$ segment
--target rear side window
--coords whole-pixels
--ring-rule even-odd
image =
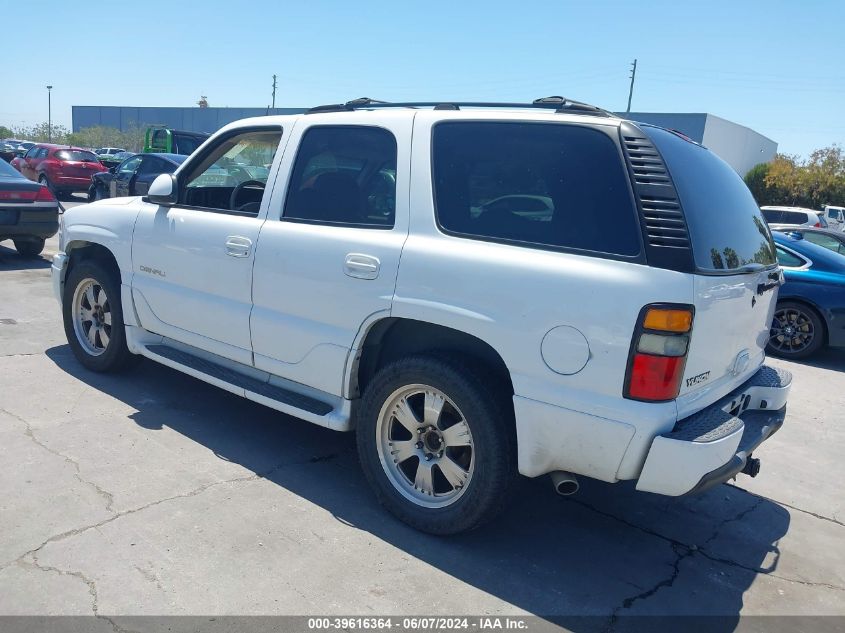
[[[762,213],[767,222],[772,224],[776,224],[781,222],[783,217],[783,213],[777,210],[763,209]]]
[[[384,128],[361,126],[314,126],[304,134],[296,158],[283,215],[285,219],[314,223],[377,228],[390,228],[394,226],[396,190],[397,145],[394,136]]]
[[[622,256],[637,256],[640,252],[639,229],[624,167],[616,143],[602,132],[588,127],[555,123],[445,122],[435,126],[433,134],[433,171],[436,212],[440,227],[446,231],[464,236],[556,248],[594,251]]]
[[[781,266],[790,267],[800,267],[807,263],[803,259],[777,246],[777,261]]]
[[[802,224],[808,222],[808,217],[806,213],[786,211],[782,212],[782,222],[788,224]]]
[[[695,262],[698,269],[729,272],[754,263],[768,267],[776,263],[775,250],[768,227],[754,198],[741,178],[730,166],[708,150],[671,132],[651,126],[642,126],[642,130],[651,138],[665,161],[680,198],[692,242]]]

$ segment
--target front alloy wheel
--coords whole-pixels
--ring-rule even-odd
[[[104,288],[94,279],[88,278],[81,281],[74,292],[73,303],[73,325],[77,340],[86,352],[92,356],[98,356],[106,351],[111,338],[112,328],[112,315],[108,297]]]

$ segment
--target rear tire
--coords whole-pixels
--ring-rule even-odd
[[[54,196],[58,199],[58,193],[45,174],[41,174],[38,179],[39,183],[47,187]]]
[[[21,256],[29,258],[36,257],[41,254],[45,246],[45,239],[41,238],[31,238],[29,239],[17,239],[13,240],[16,250]]]
[[[374,376],[364,393],[357,422],[357,445],[362,468],[380,503],[400,520],[419,530],[438,535],[456,534],[476,528],[494,518],[507,504],[517,474],[514,425],[510,402],[484,373],[451,356],[419,355],[404,358],[385,366]]]
[[[825,333],[824,324],[821,318],[815,310],[803,303],[791,301],[781,301],[777,303],[766,351],[770,354],[787,359],[804,359],[814,354],[825,344]]]
[[[93,202],[99,198],[95,197],[97,196],[98,188],[93,184],[89,187],[88,192],[88,203]]]
[[[92,371],[101,372],[120,371],[137,358],[127,349],[125,328],[123,320],[119,276],[110,267],[98,261],[81,261],[72,267],[66,281],[62,309],[66,337],[74,354],[81,364]]]

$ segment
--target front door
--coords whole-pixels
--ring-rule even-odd
[[[282,136],[279,126],[237,130],[218,138],[216,143],[190,158],[178,174],[179,202],[173,207],[145,203],[138,217],[133,237],[133,296],[142,327],[148,330],[245,364],[252,364],[249,316],[252,303],[251,289],[254,252],[260,228],[266,216],[264,185]]]
[[[110,184],[110,197],[123,197],[131,195],[130,190],[130,185],[141,162],[142,156],[138,155],[128,159],[119,165]]]

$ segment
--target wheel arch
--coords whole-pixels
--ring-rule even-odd
[[[483,367],[512,395],[514,391],[509,369],[500,353],[488,343],[473,334],[431,322],[395,317],[384,317],[370,324],[363,336],[347,376],[345,388],[349,398],[359,397],[379,369],[388,363],[408,355],[429,352],[441,352],[462,354]]]

